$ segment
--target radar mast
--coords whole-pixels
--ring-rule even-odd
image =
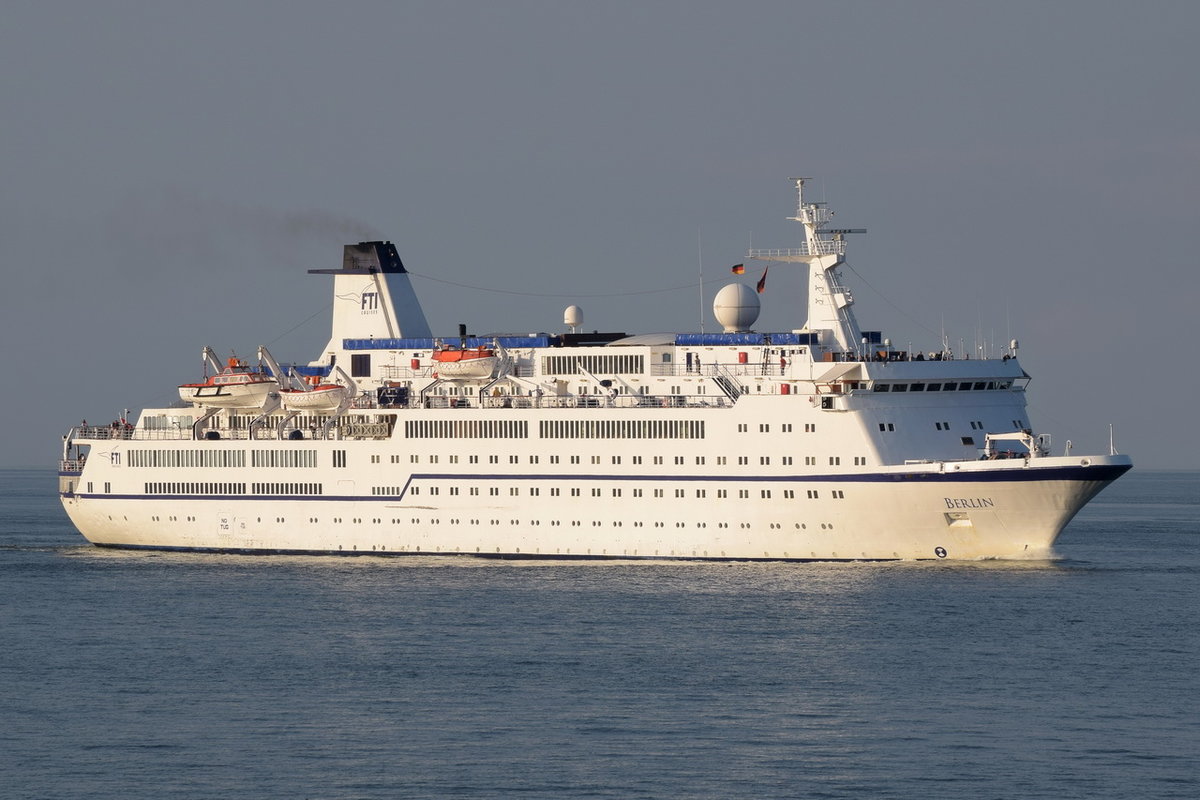
[[[789,178],[795,183],[797,192],[797,208],[795,216],[787,218],[801,224],[805,232],[804,247],[788,249],[751,249],[746,256],[751,259],[776,262],[809,264],[809,270],[806,330],[821,333],[821,343],[827,349],[861,354],[861,332],[852,309],[854,296],[843,283],[838,268],[844,261],[846,233],[865,233],[866,229],[824,229],[834,215],[823,202],[806,202],[804,196],[805,183],[812,178]]]

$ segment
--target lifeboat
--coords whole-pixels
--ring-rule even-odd
[[[433,353],[434,366],[439,377],[448,380],[467,380],[489,378],[495,373],[498,359],[493,349],[481,346],[477,348],[445,348],[437,350]]]
[[[349,390],[344,386],[334,383],[318,383],[306,389],[288,389],[280,390],[279,394],[283,407],[288,410],[305,412],[318,411],[329,411],[337,408],[348,395]]]
[[[242,359],[230,358],[220,373],[208,377],[204,382],[183,384],[179,386],[179,395],[182,400],[200,406],[243,409],[261,408],[270,393],[278,389],[278,382],[265,372],[251,369]]]

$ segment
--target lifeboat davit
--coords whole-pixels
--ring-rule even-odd
[[[183,401],[202,406],[243,409],[261,408],[270,393],[278,389],[278,382],[265,372],[251,369],[242,359],[229,358],[226,367],[217,375],[209,376],[204,382],[183,384],[179,386],[179,396]]]
[[[449,380],[464,380],[490,378],[496,370],[498,359],[493,349],[481,346],[477,348],[443,348],[432,353],[438,377]]]

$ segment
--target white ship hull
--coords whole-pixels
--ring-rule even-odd
[[[394,466],[386,448],[361,446],[363,462],[389,465],[337,475],[331,470],[286,469],[265,486],[259,469],[181,470],[169,476],[176,480],[120,488],[110,480],[107,494],[68,475],[64,505],[75,526],[94,544],[120,547],[265,552],[364,554],[460,554],[512,557],[858,560],[917,559],[1047,558],[1060,531],[1086,502],[1131,465],[1126,456],[990,461],[942,462],[855,472],[812,474],[650,470],[635,472],[517,470],[480,473],[468,469],[410,472]]]

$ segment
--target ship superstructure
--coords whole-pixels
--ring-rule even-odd
[[[1018,363],[1015,340],[996,358],[957,359],[948,348],[917,353],[892,347],[881,332],[860,329],[841,271],[849,229],[829,229],[829,209],[804,198],[805,179],[795,179],[804,246],[788,250],[752,250],[748,258],[805,265],[808,271],[807,321],[785,332],[754,332],[760,299],[752,287],[736,280],[718,291],[713,306],[724,332],[637,335],[580,333],[577,307],[567,309],[568,333],[544,334],[434,338],[395,247],[386,241],[347,245],[341,269],[310,271],[334,277],[333,331],[324,353],[308,365],[283,367],[261,347],[262,373],[231,361],[219,378],[267,390],[251,403],[230,401],[218,380],[181,386],[181,406],[143,410],[135,424],[73,428],[64,439],[59,488],[67,514],[90,542],[117,547],[265,552],[486,555],[500,557],[779,559],[952,559],[1046,557],[1062,528],[1088,500],[1132,465],[1123,454],[1052,455],[1049,435],[1035,434],[1024,403],[1029,377]]]

